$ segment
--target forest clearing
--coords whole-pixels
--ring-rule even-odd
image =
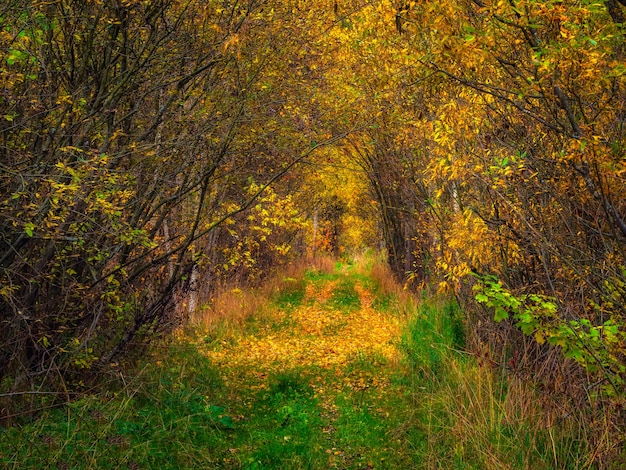
[[[36,467],[46,460],[60,468],[92,466],[271,468],[626,468],[626,0],[312,0],[2,0],[0,8],[0,461],[11,468]]]

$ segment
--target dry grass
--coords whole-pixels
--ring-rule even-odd
[[[519,371],[515,364],[495,354],[483,344],[475,347],[472,354],[457,344],[455,313],[437,298],[421,302],[418,313],[410,324],[402,343],[412,368],[416,393],[413,398],[425,438],[424,461],[422,468],[478,468],[487,470],[514,469],[551,469],[626,468],[599,464],[597,443],[601,446],[600,454],[606,452],[607,443],[599,442],[589,418],[588,410],[568,407],[539,383]]]
[[[216,292],[213,298],[197,310],[191,319],[192,324],[204,327],[209,331],[217,324],[226,322],[234,325],[239,324],[254,313],[258,311],[263,305],[267,303],[267,299],[263,298],[252,290],[243,290],[236,287],[229,288],[223,288]]]
[[[210,299],[206,299],[191,317],[191,324],[209,330],[213,329],[218,325],[235,326],[239,325],[254,314],[263,314],[266,307],[270,304],[270,300],[278,293],[301,288],[306,271],[311,271],[329,273],[334,272],[335,264],[332,259],[324,257],[317,257],[313,259],[301,259],[283,267],[281,271],[267,279],[262,286],[254,288],[242,288],[236,285],[223,286],[217,290]]]
[[[436,393],[426,399],[430,402],[427,406],[435,417],[430,434],[435,436],[445,428],[448,440],[455,443],[454,455],[457,460],[468,462],[481,462],[482,468],[489,470],[513,468],[555,469],[559,468],[578,469],[590,468],[594,459],[593,451],[583,443],[592,442],[588,431],[575,416],[557,414],[554,409],[542,406],[542,398],[527,382],[511,376],[501,377],[487,362],[481,365],[449,359],[446,366],[447,371],[446,378],[440,382]],[[430,455],[442,457],[437,439],[429,441]]]
[[[392,300],[394,309],[399,312],[406,314],[414,314],[418,309],[418,299],[407,287],[399,283],[391,271],[388,265],[384,260],[379,258],[374,261],[370,271],[370,275],[380,290],[380,295],[387,296]]]
[[[304,263],[305,271],[312,271],[320,273],[324,273],[329,274],[335,272],[336,261],[332,258],[318,255],[314,258],[310,258],[306,260],[292,266],[294,268],[300,273],[302,268],[301,264]]]
[[[552,468],[579,468],[616,469],[626,468],[626,456],[624,434],[618,428],[623,425],[623,406],[619,405],[619,399],[610,399],[593,396],[601,383],[595,383],[596,388],[580,386],[586,382],[583,369],[571,360],[566,360],[559,349],[548,349],[530,341],[525,341],[520,332],[514,329],[512,325],[498,325],[482,322],[480,334],[470,328],[470,348],[482,364],[489,363],[506,375],[508,391],[507,400],[502,406],[507,406],[507,416],[513,416],[513,411],[520,410],[519,415],[526,417],[533,432],[547,434],[553,445],[551,451],[553,461],[556,456],[559,466],[552,462]],[[563,467],[560,463],[568,454],[571,459],[567,467]],[[559,444],[559,439],[567,445]]]

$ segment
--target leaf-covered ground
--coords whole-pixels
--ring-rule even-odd
[[[408,401],[403,395],[398,346],[403,320],[398,314],[377,307],[372,281],[345,267],[334,274],[309,273],[301,289],[285,293],[277,299],[277,307],[231,338],[209,343],[204,352],[218,369],[231,397],[230,403],[237,403],[233,426],[245,428],[247,432],[237,434],[231,455],[222,462],[227,465],[269,468],[405,468],[412,466],[411,440],[405,425],[409,415]]]
[[[225,380],[230,384],[240,383],[244,374],[252,383],[256,377],[260,388],[269,386],[266,379],[269,373],[283,372],[295,368],[309,368],[322,372],[331,372],[339,383],[350,382],[345,374],[345,367],[359,357],[377,357],[384,362],[396,360],[398,352],[393,343],[399,333],[399,319],[386,313],[378,311],[371,306],[372,298],[371,293],[359,283],[354,286],[358,308],[346,309],[333,303],[336,281],[321,285],[309,284],[303,304],[293,308],[283,308],[275,312],[271,321],[260,325],[238,338],[234,344],[221,344],[207,350],[207,354],[215,364],[225,371]],[[376,372],[376,377],[384,382],[383,376],[388,370],[382,368]],[[322,382],[313,386],[324,386]]]

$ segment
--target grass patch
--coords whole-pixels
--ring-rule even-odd
[[[336,429],[332,450],[334,463],[339,468],[416,468],[417,455],[413,450],[420,436],[413,433],[411,423],[412,415],[410,404],[398,389],[388,389],[384,391],[375,387],[356,389],[346,388],[337,397],[335,401],[337,417],[333,424]]]
[[[409,322],[400,342],[400,347],[403,352],[408,363],[420,379],[434,378],[443,372],[443,364],[445,351],[451,344],[450,338],[452,334],[446,321],[437,307],[423,303],[419,314]]]
[[[2,431],[2,448],[0,452],[0,468],[99,468],[106,469],[129,468],[193,468],[198,461],[211,462],[207,449],[223,446],[222,442],[235,426],[234,421],[220,397],[223,386],[218,373],[193,346],[180,342],[167,346],[168,354],[153,362],[141,366],[136,377],[131,378],[118,392],[83,397],[66,407],[45,412],[34,422]]]
[[[345,368],[348,374],[355,371],[364,372],[369,372],[376,371],[388,364],[388,358],[381,354],[376,352],[365,353],[360,351],[351,358]]]
[[[311,269],[306,272],[305,277],[305,281],[313,283],[322,283],[328,281],[332,281],[337,279],[341,276],[334,272],[325,272],[314,269]]]
[[[273,374],[268,378],[269,388],[258,394],[257,398],[250,407],[245,427],[237,437],[238,448],[242,451],[240,458],[244,468],[256,469],[267,468],[311,468],[312,463],[322,456],[318,443],[321,435],[321,427],[320,409],[310,384],[310,377],[300,369],[294,369]]]
[[[378,295],[376,296],[372,305],[373,308],[380,312],[388,312],[392,310],[393,306],[394,297],[390,294],[385,294],[383,295]]]
[[[294,281],[293,287],[292,285],[290,289],[282,290],[276,297],[274,301],[277,308],[288,310],[291,310],[301,305],[304,299],[305,293],[304,284],[301,282]]]
[[[329,305],[336,309],[341,310],[347,313],[360,308],[361,304],[359,296],[354,287],[356,282],[353,276],[340,279],[332,293]]]
[[[269,395],[273,397],[285,398],[295,398],[303,396],[310,397],[313,395],[313,390],[309,384],[309,380],[300,369],[291,369],[293,370],[284,371],[274,374],[269,378]]]

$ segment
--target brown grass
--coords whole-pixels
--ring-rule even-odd
[[[336,261],[332,258],[324,256],[317,256],[314,258],[310,258],[304,262],[306,266],[306,270],[330,274],[335,271],[335,265]]]
[[[488,470],[498,470],[511,468],[558,469],[562,468],[585,469],[592,467],[593,449],[581,443],[592,441],[588,431],[574,416],[558,415],[542,406],[542,398],[532,386],[523,380],[508,376],[504,379],[499,376],[498,370],[485,363],[481,365],[463,362],[451,357],[446,361],[446,377],[439,382],[435,393],[422,397],[422,405],[433,419],[428,424],[428,440],[429,468],[452,465],[453,455],[465,462],[480,462],[481,468]],[[454,452],[441,451],[441,441],[454,444]]]
[[[409,290],[406,286],[399,283],[391,271],[386,262],[382,259],[376,259],[371,267],[370,274],[372,278],[379,288],[382,295],[389,295],[393,302],[396,310],[401,313],[412,314],[417,311],[418,304],[418,300],[414,293]]]
[[[266,313],[265,308],[276,294],[283,291],[300,288],[304,280],[305,273],[310,270],[329,273],[334,271],[335,265],[332,259],[324,257],[317,257],[313,259],[301,259],[283,267],[280,272],[270,277],[259,287],[252,288],[248,287],[242,288],[237,285],[226,285],[217,290],[210,299],[206,299],[191,317],[190,322],[192,326],[197,326],[210,330],[219,325],[228,325],[232,326],[239,325],[253,315]]]

